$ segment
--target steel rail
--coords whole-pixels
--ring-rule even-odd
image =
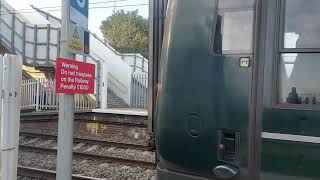
[[[128,159],[115,157],[107,156],[92,154],[87,153],[73,152],[73,156],[76,158],[89,159],[93,160],[104,161],[112,163],[118,163],[124,165],[138,167],[140,167],[148,169],[155,169],[156,167],[156,163],[143,161],[135,160]],[[57,154],[57,149],[39,147],[24,145],[19,145],[19,150],[34,152],[48,154]]]
[[[56,172],[54,171],[40,169],[28,167],[23,166],[19,166],[18,169],[18,175],[21,176],[37,178],[44,178],[48,180],[55,180],[56,176]],[[72,179],[75,180],[99,180],[99,178],[88,177],[79,175],[72,175]]]
[[[153,151],[152,147],[144,145],[133,144],[121,143],[117,142],[105,141],[98,140],[85,138],[78,138],[74,137],[74,142],[79,143],[84,143],[94,145],[99,145],[116,147],[120,148],[133,149],[145,151]],[[20,132],[20,136],[32,137],[35,138],[39,137],[44,139],[48,139],[57,140],[57,136],[55,135],[46,134],[38,133],[24,132]]]

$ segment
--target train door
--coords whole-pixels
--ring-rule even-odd
[[[157,180],[186,179],[198,180],[203,178],[216,179],[251,180],[256,169],[254,137],[255,133],[255,96],[255,76],[257,61],[255,49],[257,29],[255,25],[258,24],[257,11],[258,3],[254,0],[175,0],[169,2],[161,58],[161,79],[158,85],[158,95],[156,115],[157,128],[156,132],[157,150],[159,157],[159,163],[157,173]]]
[[[256,134],[255,128],[256,96],[257,91],[256,86],[257,76],[256,76],[258,61],[257,52],[255,47],[258,41],[257,37],[260,23],[259,1],[253,0],[219,0],[217,5],[216,22],[214,33],[215,37],[213,41],[213,59],[215,66],[217,91],[215,99],[216,111],[216,120],[215,124],[217,131],[217,156],[218,164],[213,170],[216,176],[223,179],[246,180],[254,180],[257,171],[256,164],[255,136]]]
[[[261,37],[263,40],[260,49],[260,59],[263,59],[263,67],[260,73],[260,87],[263,87],[260,102],[262,106],[260,113],[261,113],[262,130],[261,135],[261,180],[313,180],[320,179],[319,165],[320,161],[320,75],[320,0],[263,0],[264,11],[262,27],[265,31]]]

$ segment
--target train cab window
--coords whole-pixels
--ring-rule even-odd
[[[255,0],[218,0],[218,8],[215,25],[216,25],[214,36],[214,43],[213,48],[215,54],[235,54],[252,53],[253,49],[253,40],[254,16],[254,12]]]
[[[320,64],[320,24],[316,23],[320,18],[320,0],[310,0],[306,1],[298,0],[284,0],[283,16],[284,23],[280,23],[282,29],[282,37],[280,40],[282,45],[280,48],[279,78],[278,89],[278,100],[280,104],[299,104],[320,105],[320,70],[319,72]]]

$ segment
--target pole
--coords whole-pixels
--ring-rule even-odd
[[[114,8],[113,13],[116,13],[116,10],[117,0],[115,0],[114,3]]]
[[[18,140],[19,136],[20,114],[20,107],[22,72],[22,60],[21,56],[15,55],[10,55],[6,54],[4,58],[3,90],[2,109],[1,119],[2,119],[1,141],[2,165],[2,171],[1,178],[4,180],[16,180],[17,178],[18,150],[18,146],[19,142]]]
[[[58,130],[58,141],[57,164],[57,171],[56,180],[71,180],[72,178],[73,140],[74,120],[74,105],[75,103],[73,94],[59,94],[59,107]],[[61,19],[62,17],[61,26],[61,47],[60,56],[64,58],[75,59],[75,54],[66,51],[67,47],[66,43],[67,35],[67,28],[70,18],[70,0],[62,0]]]
[[[102,81],[102,83],[103,87],[102,85],[101,100],[101,108],[103,109],[107,109],[108,107],[107,101],[108,93],[108,89],[107,91],[108,85],[108,74],[107,63],[106,61],[102,61],[103,65],[102,63],[102,77],[101,75]]]
[[[1,117],[2,117],[2,100],[3,102],[2,98],[3,82],[3,55],[0,54],[0,180],[2,179],[2,130],[1,132],[2,125],[2,121],[3,121]],[[0,11],[1,9],[1,1],[0,3]],[[1,21],[1,17],[0,19]]]

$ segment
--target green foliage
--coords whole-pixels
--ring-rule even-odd
[[[109,17],[106,20],[102,21],[100,28],[106,41],[107,42],[118,51],[122,53],[141,53],[144,57],[148,58],[148,54],[149,30],[149,23],[147,19],[139,15],[138,14],[138,10],[125,12],[124,10],[120,10],[115,12]]]

